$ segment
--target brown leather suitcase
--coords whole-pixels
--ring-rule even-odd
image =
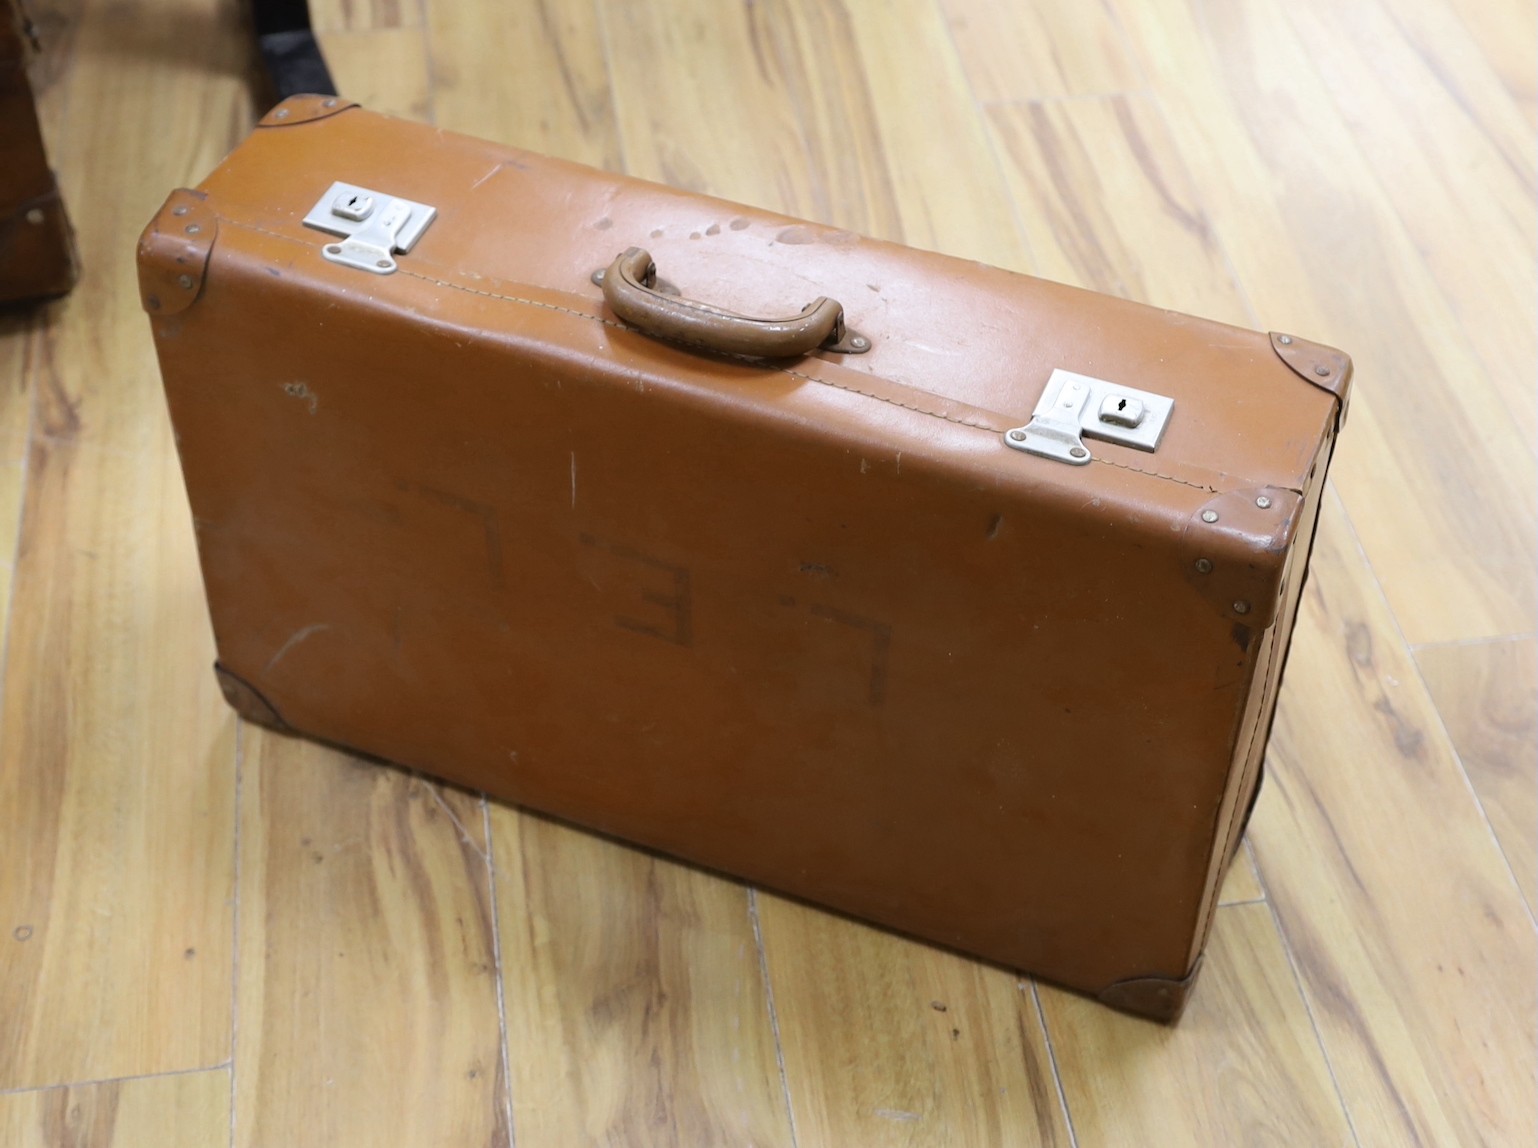
[[[63,294],[73,286],[77,273],[73,234],[54,178],[47,161],[26,66],[31,44],[24,17],[15,0],[0,0],[0,304]]]
[[[287,100],[197,189],[174,192],[141,239],[140,271],[188,486],[226,695],[243,716],[386,759],[1168,1019],[1182,1008],[1254,792],[1351,365],[1342,353],[1287,335],[1267,336],[915,250],[374,115],[335,97]]]

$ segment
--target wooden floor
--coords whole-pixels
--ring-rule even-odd
[[[21,1146],[746,1145],[1527,1145],[1535,1130],[1535,693],[1538,689],[1535,505],[1535,10],[1518,0],[324,0],[316,12],[341,90],[375,108],[914,244],[1349,349],[1359,371],[1249,845],[1226,888],[1202,982],[1183,1023],[1173,1029],[392,771],[240,725],[219,699],[190,523],[133,270],[134,237],[171,187],[197,182],[255,119],[233,0],[32,0],[47,50],[37,69],[47,134],[79,232],[86,277],[70,299],[0,323],[0,611],[7,606],[0,719],[0,1144]]]

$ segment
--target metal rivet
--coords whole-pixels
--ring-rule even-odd
[[[194,281],[191,275],[183,274],[178,277],[177,283],[184,289],[192,289],[194,285]]]
[[[592,282],[596,285],[602,285],[606,273],[605,269],[597,269],[590,277]]]
[[[869,348],[870,344],[869,340],[862,336],[854,336],[849,341],[849,345],[853,348],[860,350],[864,350]]]
[[[274,114],[275,118],[280,119],[286,118],[290,115],[290,110],[286,108],[282,108],[277,110]]]
[[[327,246],[325,249],[327,253],[335,255],[341,253],[342,249],[340,245],[333,244]]]
[[[188,224],[184,229],[187,234],[194,235],[200,233],[201,229],[199,225],[195,224]]]
[[[1203,511],[1201,515],[1202,522],[1213,523],[1219,521],[1219,515],[1217,511],[1209,509]]]
[[[38,208],[32,208],[27,211],[25,215],[26,221],[32,225],[41,225],[44,221],[46,217],[42,209]]]
[[[376,262],[376,266],[380,268],[388,268],[392,265],[390,260],[385,259],[381,259]]]
[[[1331,374],[1331,370],[1329,367],[1322,365],[1314,366],[1314,373],[1321,377],[1326,377]]]
[[[1210,573],[1213,568],[1213,564],[1208,558],[1198,558],[1195,563],[1195,567],[1198,572],[1204,574]]]
[[[1233,609],[1235,613],[1242,615],[1246,614],[1250,611],[1251,607],[1249,602],[1244,600],[1238,600],[1233,603]]]
[[[186,205],[179,205],[173,209],[173,215],[179,216],[183,216],[188,213],[189,209]]]
[[[323,101],[322,106],[326,108],[331,108],[336,106],[338,102],[335,98],[330,98]]]
[[[1070,449],[1069,454],[1075,458],[1083,458],[1087,456],[1088,452],[1085,448],[1076,446]]]
[[[1290,345],[1293,341],[1292,336],[1283,334],[1278,336],[1278,342],[1284,345]]]
[[[1027,436],[1024,430],[1017,429],[1008,432],[1008,437],[1011,441],[1018,442],[1024,442]]]
[[[1269,509],[1272,505],[1272,500],[1267,496],[1261,495],[1255,501],[1256,506],[1261,509]]]

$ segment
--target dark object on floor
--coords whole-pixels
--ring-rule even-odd
[[[79,272],[72,233],[54,175],[49,167],[25,64],[36,47],[28,24],[16,0],[0,0],[0,304],[57,296],[71,290]]]
[[[335,86],[312,28],[307,0],[252,0],[252,22],[268,86],[269,102],[278,102],[298,94],[337,95]]]

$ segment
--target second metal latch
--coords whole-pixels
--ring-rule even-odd
[[[343,237],[342,243],[327,243],[322,252],[327,260],[376,274],[389,274],[398,269],[394,254],[408,252],[437,215],[434,207],[338,181],[334,183],[304,218],[304,225]]]
[[[1005,432],[1005,442],[1013,448],[1076,465],[1086,465],[1092,458],[1082,439],[1086,436],[1114,442],[1151,452],[1157,448],[1175,403],[1171,398],[1055,368],[1028,424]]]

